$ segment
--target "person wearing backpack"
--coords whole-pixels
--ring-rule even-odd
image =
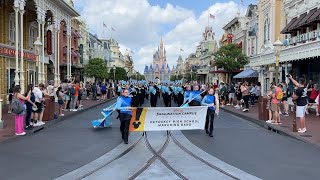
[[[271,96],[271,110],[273,113],[273,118],[274,122],[272,124],[280,125],[281,123],[279,113],[279,104],[281,99],[282,101],[283,96],[282,89],[276,85],[274,84],[272,84],[273,88]]]
[[[20,85],[16,85],[13,90],[13,95],[12,108],[13,112],[15,115],[15,135],[20,136],[24,135],[26,134],[24,130],[24,123],[23,123],[25,111],[26,109],[25,101],[29,100],[30,99],[31,91],[28,92],[27,96],[22,95]]]

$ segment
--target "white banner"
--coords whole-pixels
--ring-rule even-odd
[[[195,107],[190,107],[184,108],[178,107],[144,108],[138,108],[133,111],[133,115],[130,124],[130,132],[139,131],[155,131],[178,130],[185,130],[204,129],[207,111],[207,106],[197,106]]]

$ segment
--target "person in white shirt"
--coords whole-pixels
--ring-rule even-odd
[[[44,105],[44,101],[42,89],[44,88],[44,84],[40,83],[39,86],[35,86],[33,90],[33,91],[35,98],[35,103],[37,107],[36,109],[33,109],[34,114],[35,112],[34,119],[34,126],[40,126],[45,124],[46,123],[42,122],[42,118],[44,109],[43,103]]]

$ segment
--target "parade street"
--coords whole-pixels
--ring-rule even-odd
[[[320,153],[319,149],[313,146],[282,135],[276,134],[261,128],[245,120],[222,111],[220,115],[215,121],[214,137],[210,138],[203,130],[164,132],[166,131],[148,132],[143,137],[141,132],[131,133],[128,146],[123,143],[119,134],[119,121],[116,117],[118,113],[113,113],[112,128],[94,129],[90,126],[90,120],[99,118],[101,109],[112,104],[114,100],[87,111],[83,112],[34,134],[17,139],[10,139],[0,144],[0,169],[1,179],[15,180],[24,179],[111,179],[192,179],[290,179],[317,179],[319,174],[318,169],[320,165],[320,157],[314,155]],[[153,154],[147,146],[148,142],[152,149],[161,152],[161,158],[152,158]],[[178,146],[179,144],[191,151],[196,157],[191,155]],[[164,105],[160,99],[158,106]],[[145,106],[150,105],[146,101]]]

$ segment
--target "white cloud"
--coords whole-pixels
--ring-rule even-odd
[[[180,48],[184,49],[184,52],[181,52],[184,58],[189,54],[195,51],[197,45],[202,39],[202,34],[208,22],[208,11],[216,16],[216,20],[210,20],[216,35],[216,40],[220,39],[223,32],[222,27],[235,16],[239,5],[232,1],[224,3],[215,3],[205,11],[197,18],[192,11],[184,8],[168,4],[164,8],[159,6],[151,6],[146,0],[76,0],[76,7],[82,7],[81,14],[89,26],[93,34],[98,34],[99,37],[110,37],[110,28],[112,27],[117,30],[111,34],[118,41],[121,47],[123,54],[127,48],[134,52],[134,57],[135,69],[142,72],[145,64],[150,65],[152,61],[152,55],[157,48],[162,35],[167,53],[167,59],[170,67],[175,64],[177,59],[180,54]],[[108,27],[108,31],[102,27],[103,21]],[[244,13],[244,8],[240,10]]]

